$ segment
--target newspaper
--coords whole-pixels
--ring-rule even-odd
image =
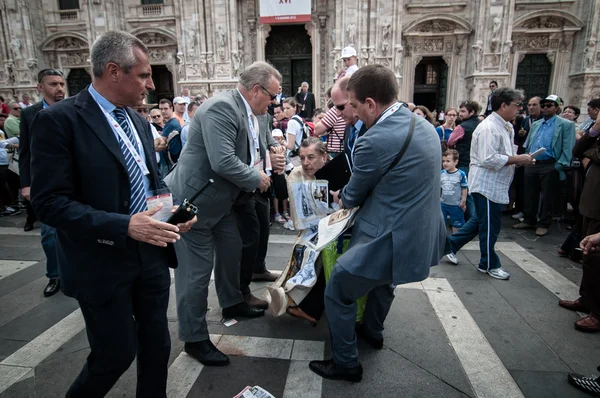
[[[289,196],[291,217],[296,230],[304,230],[318,225],[320,219],[328,215],[332,211],[329,207],[328,181],[324,180],[305,179],[302,172],[302,167],[295,167],[287,178],[287,185]]]
[[[321,250],[329,243],[335,240],[347,229],[352,226],[358,208],[343,209],[319,220],[318,226],[314,226],[299,233],[293,248],[291,256],[286,267],[278,279],[271,286],[267,287],[265,297],[270,303],[269,307],[275,317],[284,314],[289,305],[298,304],[305,298],[316,283],[322,267],[319,256]]]
[[[273,395],[259,386],[247,386],[237,395],[232,398],[275,398]]]

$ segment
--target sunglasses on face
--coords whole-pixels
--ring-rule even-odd
[[[551,108],[555,106],[555,104],[552,104],[548,103],[546,104],[542,104],[539,106],[543,109],[547,108]]]
[[[522,106],[522,102],[513,102],[512,104],[516,106],[516,107],[520,107]]]
[[[344,111],[345,107],[348,102],[348,100],[342,104],[338,105],[333,105],[340,111]]]
[[[153,119],[159,118],[162,116],[160,115],[154,115],[150,117]]]
[[[44,69],[38,73],[38,82],[41,83],[44,76],[59,76],[64,78],[64,77],[63,73],[59,70],[55,69]]]
[[[12,108],[12,110],[19,110],[20,112],[21,108],[19,107],[14,107],[16,108]]]

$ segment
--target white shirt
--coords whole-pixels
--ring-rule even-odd
[[[19,102],[20,107],[23,109],[24,109],[32,105],[34,104],[32,103],[28,104],[22,103],[24,102]]]
[[[515,165],[506,165],[510,156],[516,156],[516,147],[513,143],[514,135],[513,125],[502,118],[494,111],[483,121],[477,127],[473,133],[470,156],[471,161],[469,170],[470,188],[470,193],[479,193],[495,203],[504,204],[509,204],[509,188],[514,175]]]
[[[255,117],[249,104],[239,90],[237,90],[241,97],[243,101],[247,111],[248,119],[248,133],[249,145],[251,157],[251,161],[250,165],[254,165],[256,160],[255,157],[256,157],[255,153],[260,149],[256,147],[254,136],[255,135],[258,142],[259,132],[259,127],[257,121],[255,124],[256,117]],[[253,136],[253,131],[255,132]]]
[[[357,65],[355,64],[350,66],[346,69],[344,77],[349,77],[355,72],[359,69]]]
[[[151,130],[153,137],[153,139],[161,138],[161,136],[153,125],[150,123]],[[156,155],[157,163],[160,163],[160,156],[158,152],[156,152],[155,155]]]

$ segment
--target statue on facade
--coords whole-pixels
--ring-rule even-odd
[[[491,52],[495,52],[496,51],[501,40],[500,36],[500,32],[502,23],[502,20],[497,16],[493,18],[492,25],[492,31],[490,47]]]
[[[214,57],[212,53],[208,53],[207,56],[207,61],[206,59],[207,66],[208,78],[213,78],[215,74],[215,62]]]
[[[216,34],[217,38],[217,42],[218,46],[217,50],[221,59],[225,58],[226,33],[223,28],[222,25],[218,25]]]
[[[483,44],[480,40],[474,45],[472,46],[474,53],[474,63],[475,69],[474,67],[475,72],[481,71],[483,67]]]
[[[382,40],[381,47],[382,53],[383,55],[387,55],[387,51],[388,51],[391,26],[389,23],[384,23],[382,27]]]
[[[241,31],[238,31],[237,34],[237,43],[238,49],[243,50],[244,46],[243,39],[243,35]]]
[[[176,57],[176,64],[178,64],[178,74],[181,79],[184,75],[185,71],[184,59],[184,56],[182,52],[177,52]]]
[[[347,28],[346,30],[348,42],[347,45],[356,46],[356,26],[354,23],[350,23]]]
[[[11,41],[10,43],[14,59],[20,59],[22,58],[21,51],[21,43],[19,39],[15,36],[13,36]]]
[[[503,49],[502,56],[502,66],[503,70],[508,71],[509,63],[511,52],[512,42],[506,42]]]
[[[192,50],[195,49],[196,45],[196,31],[192,28],[188,30],[187,31],[188,45],[188,49]]]
[[[400,76],[402,75],[403,57],[403,48],[401,45],[397,46],[396,47],[396,52],[394,64],[394,69],[397,75]]]
[[[593,58],[595,50],[595,44],[596,44],[594,40],[591,40],[587,42],[587,46],[584,50],[585,59],[584,57],[584,68],[587,69],[592,67],[593,65]]]
[[[208,70],[207,57],[205,53],[202,53],[200,57],[200,75],[202,78],[206,78],[208,75]]]

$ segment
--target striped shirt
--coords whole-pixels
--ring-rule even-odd
[[[516,165],[506,165],[510,156],[516,155],[516,147],[513,143],[514,130],[511,123],[507,122],[494,111],[482,122],[478,125],[473,134],[470,156],[471,160],[469,172],[470,188],[470,193],[479,193],[495,203],[504,204],[509,203],[509,188],[512,181]]]
[[[328,110],[325,116],[321,119],[321,123],[326,127],[328,132],[327,143],[327,148],[328,152],[343,152],[344,148],[344,135],[346,124],[343,118],[338,116],[335,107]]]

